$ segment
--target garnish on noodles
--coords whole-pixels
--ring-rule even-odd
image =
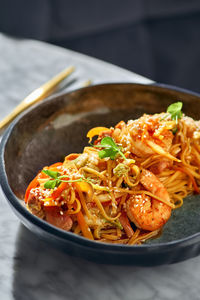
[[[85,147],[83,153],[67,155],[64,161],[43,168],[28,186],[25,196],[26,205],[31,213],[64,230],[69,231],[89,239],[101,242],[133,245],[142,243],[149,239],[157,236],[170,217],[172,210],[182,206],[183,200],[188,194],[199,193],[200,177],[200,121],[195,121],[182,113],[182,102],[177,102],[169,106],[166,112],[152,115],[145,114],[136,120],[130,120],[126,123],[122,120],[114,127],[109,128],[103,127],[97,127],[90,130],[87,135],[89,139],[89,146]],[[93,144],[90,143],[96,137]]]

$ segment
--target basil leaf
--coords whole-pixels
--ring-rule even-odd
[[[43,170],[41,171],[50,177],[54,179],[57,179],[60,174],[59,172],[50,170],[46,169],[48,170]]]

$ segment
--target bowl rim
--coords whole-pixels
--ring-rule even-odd
[[[29,222],[41,230],[58,238],[76,244],[83,246],[81,247],[94,248],[99,250],[114,251],[126,251],[127,253],[131,253],[135,250],[136,251],[145,251],[151,249],[161,249],[172,248],[186,244],[188,245],[194,240],[198,239],[200,236],[200,232],[195,233],[186,237],[168,242],[164,242],[156,244],[127,245],[125,244],[112,244],[90,240],[84,237],[75,234],[71,232],[65,231],[59,228],[52,225],[30,213],[20,202],[21,200],[13,193],[9,184],[5,168],[4,154],[6,145],[13,130],[22,118],[36,108],[44,103],[63,96],[79,91],[97,87],[120,85],[125,85],[154,87],[158,87],[162,89],[168,89],[174,91],[182,92],[188,94],[199,97],[200,99],[200,94],[186,89],[171,85],[160,83],[155,83],[145,84],[129,82],[113,82],[111,83],[96,84],[88,87],[84,87],[73,90],[58,93],[47,98],[31,107],[17,117],[10,125],[6,130],[2,137],[0,145],[0,183],[6,199],[11,206],[14,210],[17,215],[19,214]]]

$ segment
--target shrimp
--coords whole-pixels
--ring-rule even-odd
[[[159,121],[162,119],[162,114],[158,114],[154,116],[150,115],[145,115],[136,120],[129,120],[127,124],[123,123],[117,125],[112,133],[112,136],[117,143],[122,144],[123,148],[128,150],[133,154],[139,157],[147,157],[154,154],[158,152],[158,147],[159,147],[167,154],[172,146],[172,142],[174,137],[171,131],[175,123],[174,121],[168,121],[168,123],[163,123]],[[157,150],[155,149],[157,146]]]
[[[162,160],[150,167],[150,171],[154,173],[154,174],[158,174],[162,173],[165,169],[169,168],[172,164],[172,162],[170,160],[164,159]]]
[[[139,228],[150,231],[154,231],[160,228],[167,222],[171,215],[171,207],[164,203],[150,197],[144,194],[136,195],[131,196],[127,202],[127,206],[126,209],[128,218]],[[168,193],[166,189],[160,181],[154,174],[147,170],[143,170],[142,172],[140,181],[145,188],[153,194],[165,200],[170,202],[170,198]]]
[[[197,139],[200,137],[200,121],[196,121],[189,117],[185,116],[184,116],[181,121],[182,121],[182,124],[183,122],[186,128],[188,138],[189,137],[191,137]]]

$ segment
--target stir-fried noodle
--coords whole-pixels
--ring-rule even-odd
[[[144,115],[136,120],[131,120],[126,123],[121,121],[113,128],[96,127],[89,131],[88,136],[91,142],[93,137],[98,136],[94,143],[95,144],[85,147],[82,154],[71,154],[66,157],[63,163],[57,163],[45,168],[36,176],[27,189],[25,197],[27,208],[34,214],[52,224],[64,230],[70,231],[92,240],[120,244],[140,244],[149,239],[158,235],[163,226],[171,216],[171,211],[183,205],[183,200],[188,194],[199,193],[200,175],[200,122],[194,120],[179,113],[175,116],[170,112],[152,115]]]

